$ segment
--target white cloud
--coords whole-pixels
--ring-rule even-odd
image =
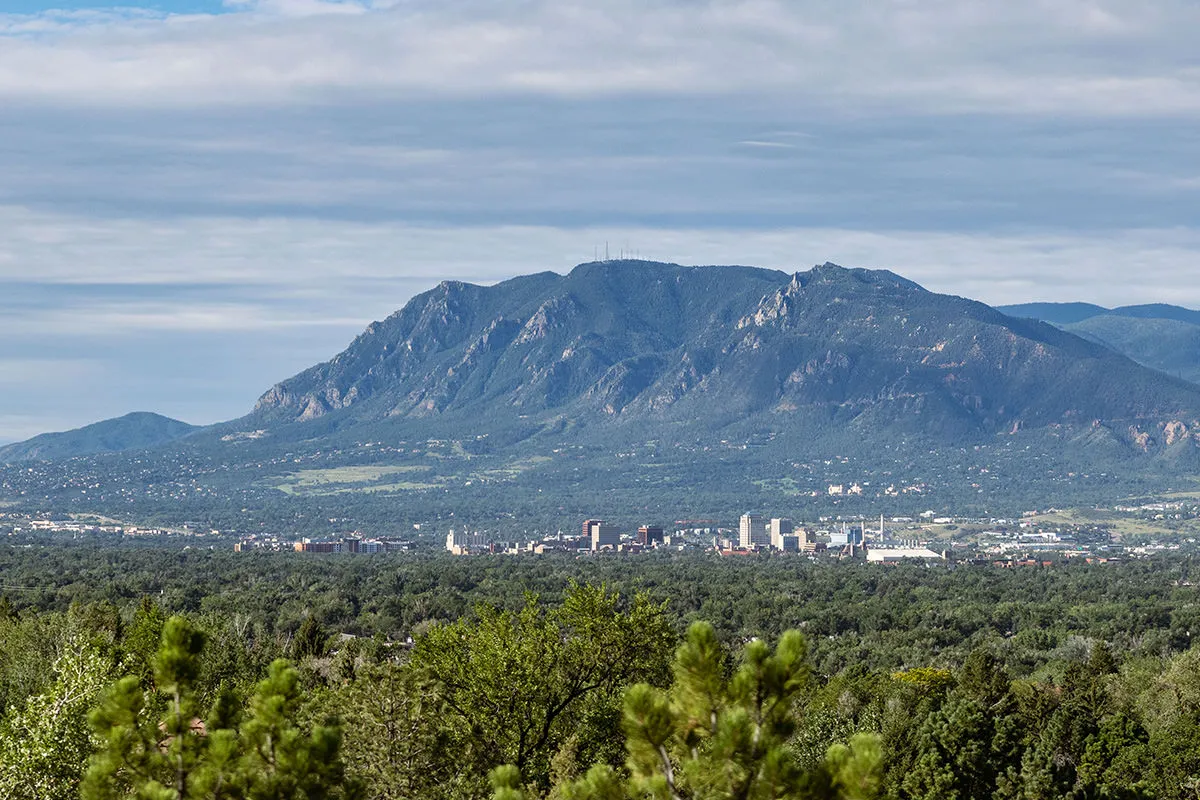
[[[827,260],[851,266],[891,269],[931,288],[998,304],[1036,300],[1082,300],[1108,305],[1158,301],[1200,306],[1200,287],[1191,279],[1200,260],[1200,231],[1180,228],[1074,232],[1016,231],[1008,233],[873,231],[827,228],[734,229],[687,227],[444,226],[326,220],[210,218],[102,220],[0,207],[0,281],[71,285],[107,284],[113,290],[105,296],[59,307],[24,309],[28,316],[10,311],[5,326],[53,325],[47,329],[91,333],[151,330],[235,330],[364,324],[400,307],[407,298],[447,278],[483,283],[543,270],[565,271],[609,247],[614,258],[622,248],[648,258],[691,264],[734,263],[796,271]],[[176,299],[138,296],[138,285],[155,285]],[[190,292],[196,285],[213,288],[199,301]]]
[[[830,106],[963,111],[1112,115],[1137,114],[1193,114],[1200,109],[1200,76],[1194,64],[1192,34],[1200,24],[1200,6],[1186,0],[1015,0],[999,3],[988,0],[851,0],[839,3],[768,0],[607,0],[524,0],[507,4],[479,0],[419,0],[371,3],[327,0],[258,0],[223,15],[63,14],[0,17],[0,97],[31,102],[160,104],[287,102],[358,91],[387,97],[510,92],[568,96],[633,93],[753,93]]]
[[[9,316],[3,325],[9,336],[27,336],[52,331],[55,336],[92,337],[142,335],[164,331],[197,333],[258,331],[318,327],[330,327],[344,330],[361,324],[362,319],[351,316],[317,316],[280,304],[270,307],[255,304],[215,303],[198,304],[179,297],[174,303],[131,301],[104,303],[88,303],[62,308],[27,309]]]

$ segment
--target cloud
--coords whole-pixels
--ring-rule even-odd
[[[634,226],[442,225],[280,218],[95,219],[0,207],[0,227],[8,234],[0,247],[0,285],[9,284],[0,303],[9,331],[42,330],[97,335],[153,330],[252,331],[306,327],[357,328],[400,307],[411,296],[446,278],[486,283],[546,269],[563,272],[608,248],[615,257],[621,249],[649,258],[689,264],[737,263],[795,271],[829,260],[847,265],[892,269],[935,290],[964,295],[996,304],[1034,300],[1084,300],[1105,304],[1164,301],[1200,306],[1200,287],[1191,288],[1195,265],[1200,259],[1200,231],[1181,227],[1075,232],[1026,230],[1010,232],[878,230],[814,227],[747,228]]]
[[[341,104],[291,108],[21,110],[0,120],[0,204],[78,214],[80,227],[49,248],[66,247],[101,219],[195,217],[294,218],[298,229],[312,218],[454,225],[657,225],[667,227],[841,227],[859,229],[1101,229],[1193,225],[1200,184],[1186,180],[1200,157],[1192,123],[1158,120],[1076,120],[982,116],[848,118],[816,116],[804,107],[752,99],[640,98],[571,100],[489,98],[368,103],[352,98]],[[744,141],[788,143],[794,147],[739,146]],[[773,132],[804,129],[804,137]]]
[[[1196,222],[1200,77],[1192,41],[1200,6],[1183,0],[928,0],[696,0],[515,0],[230,0],[224,14],[178,14],[135,8],[0,16],[0,359],[11,363],[8,415],[79,423],[147,407],[197,422],[235,416],[273,381],[336,353],[360,329],[446,277],[485,284],[532,271],[569,269],[605,247],[683,263],[742,263],[796,270],[824,261],[892,269],[935,289],[998,303],[1037,300],[1200,303],[1192,278],[1200,247]],[[96,365],[97,372],[49,390],[37,371],[56,362]]]
[[[229,303],[201,305],[179,302],[174,305],[152,305],[132,301],[106,304],[93,303],[69,308],[29,309],[10,315],[4,324],[8,335],[33,335],[53,330],[55,336],[119,337],[165,331],[210,332],[256,331],[319,327],[330,327],[342,330],[356,326],[362,321],[358,317],[312,316],[287,307]]]
[[[355,0],[225,0],[224,4],[227,8],[238,11],[251,12],[261,16],[300,17],[346,14],[354,15],[363,14],[369,11],[391,7],[394,3],[355,2]]]
[[[103,373],[102,367],[96,361],[76,358],[0,358],[0,390],[10,390],[16,388],[25,388],[32,384],[51,390],[60,391],[76,387],[101,378]]]
[[[815,107],[905,109],[939,113],[1195,114],[1200,108],[1200,74],[1194,64],[1191,32],[1200,24],[1200,7],[1184,0],[1078,0],[991,2],[980,0],[797,2],[778,0],[619,0],[598,4],[574,0],[527,0],[512,3],[460,0],[372,3],[319,0],[258,0],[221,15],[63,14],[0,17],[0,96],[11,101],[145,105],[300,102],[352,92],[387,98],[501,93],[571,97],[603,95],[751,94],[780,97]]]

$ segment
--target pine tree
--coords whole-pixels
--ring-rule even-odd
[[[317,725],[307,734],[296,725],[295,720],[300,701],[299,673],[281,658],[271,665],[269,675],[259,686],[250,704],[250,715],[240,728],[241,755],[237,762],[238,781],[247,800],[281,800],[293,798],[311,800],[341,796],[344,775],[339,753],[342,732],[334,725]]]
[[[317,725],[306,733],[295,722],[300,701],[299,675],[285,660],[276,661],[256,691],[246,715],[230,692],[220,694],[203,723],[200,719],[195,687],[200,671],[204,636],[181,617],[171,617],[164,626],[161,643],[153,665],[155,689],[143,692],[137,675],[128,675],[115,683],[90,719],[104,746],[90,763],[82,788],[82,800],[340,800],[353,795],[344,781],[339,753],[341,731],[334,725]]]
[[[667,800],[713,800],[732,797],[741,800],[825,799],[866,800],[878,793],[881,756],[876,737],[857,734],[848,745],[831,747],[823,764],[812,772],[801,771],[787,743],[794,729],[793,702],[808,683],[807,646],[800,632],[785,632],[773,654],[766,643],[754,640],[745,647],[739,668],[729,682],[724,679],[724,653],[711,626],[696,622],[675,657],[673,686],[666,692],[643,683],[630,688],[625,695],[624,717],[629,777],[624,777],[607,765],[596,765],[581,779],[554,789],[563,800],[613,800],[633,796]],[[491,772],[495,800],[524,800],[519,769],[507,765]]]
[[[172,617],[164,626],[159,650],[154,660],[153,669],[156,691],[143,693],[138,675],[129,675],[117,681],[91,717],[94,730],[104,743],[103,749],[92,761],[83,784],[83,800],[116,800],[135,797],[147,800],[180,800],[188,796],[189,777],[198,766],[205,742],[195,718],[197,709],[194,694],[194,683],[200,667],[199,657],[204,637],[181,617]]]

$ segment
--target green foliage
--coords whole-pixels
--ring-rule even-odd
[[[866,733],[853,738],[849,745],[834,745],[818,769],[805,773],[786,745],[796,726],[792,706],[810,681],[805,640],[798,631],[785,632],[774,652],[758,639],[744,646],[740,665],[730,681],[724,678],[724,653],[711,626],[696,622],[689,629],[686,641],[675,654],[673,686],[667,691],[642,683],[631,687],[625,694],[624,713],[628,778],[603,763],[592,767],[583,778],[555,787],[555,795],[566,800],[615,800],[636,796],[669,800],[809,798],[870,799],[879,792],[881,755],[877,738]],[[491,772],[495,800],[518,800],[526,794],[519,787],[520,772],[515,765]]]
[[[335,797],[361,784],[364,797],[382,800],[471,800],[488,796],[487,772],[521,750],[520,731],[526,731],[526,766],[510,789],[551,800],[617,796],[632,790],[624,716],[632,700],[652,732],[655,709],[663,713],[678,784],[746,778],[746,760],[738,754],[725,774],[690,764],[682,742],[695,743],[698,755],[735,752],[755,735],[784,741],[783,754],[762,775],[805,775],[804,797],[854,792],[845,764],[879,763],[875,778],[857,791],[893,799],[989,797],[998,800],[1113,798],[1193,799],[1200,772],[1200,650],[1187,647],[1195,619],[1194,563],[1184,556],[1102,568],[1079,566],[1029,571],[884,569],[691,557],[627,559],[450,559],[417,555],[370,560],[70,548],[0,551],[7,581],[50,588],[19,596],[0,620],[0,797],[70,797],[93,750],[98,763],[117,756],[107,797],[153,796],[128,766],[138,758],[169,797],[182,764],[192,797],[293,794],[330,783]],[[324,656],[306,659],[297,674],[273,665],[308,617],[319,622]],[[597,663],[625,674],[566,703],[541,747],[527,746],[547,714]],[[698,618],[712,618],[711,635],[689,639],[672,667],[673,631]],[[579,586],[558,597],[552,589],[586,574],[610,581],[608,590]],[[805,657],[780,630],[803,625],[809,649]],[[89,734],[85,711],[102,699],[103,730]],[[758,705],[761,686],[791,695],[787,703]],[[637,587],[670,600],[664,607],[631,593]],[[336,760],[319,756],[332,750],[335,726],[343,732]],[[185,625],[166,616],[193,607]],[[112,675],[132,675],[101,693]],[[528,586],[545,593],[535,602],[523,593]],[[713,708],[726,727],[714,735]],[[315,759],[330,769],[300,769]],[[470,600],[490,601],[472,615]],[[744,652],[729,645],[755,639]]]
[[[23,708],[11,712],[7,719],[0,719],[0,796],[10,800],[66,800],[78,797],[83,766],[94,751],[96,744],[87,725],[87,712],[95,703],[113,671],[112,661],[81,633],[76,631],[68,634],[53,667],[55,681],[46,691],[29,699]]]
[[[912,669],[895,672],[891,676],[900,683],[910,687],[921,696],[934,696],[941,695],[954,684],[954,674],[949,670],[930,667],[917,667]]]
[[[181,616],[167,619],[153,664],[155,689],[143,692],[136,675],[125,676],[114,684],[90,719],[103,747],[92,759],[82,785],[83,800],[312,800],[350,797],[339,758],[340,730],[334,725],[316,725],[306,733],[295,723],[301,697],[298,673],[282,660],[272,663],[268,677],[260,682],[241,723],[235,699],[222,694],[204,722],[200,718],[195,688],[205,636]]]
[[[327,641],[328,635],[318,621],[309,615],[303,622],[297,631],[291,647],[293,657],[298,660],[323,656],[327,649]]]
[[[228,729],[223,750],[216,763],[229,762],[240,748],[233,781],[247,800],[282,800],[289,798],[312,800],[344,796],[344,770],[339,758],[341,731],[338,725],[315,725],[307,734],[294,723],[301,699],[298,673],[286,661],[280,660],[271,665],[268,677],[260,684],[250,703],[249,716],[241,726],[236,740]]]
[[[586,741],[603,742],[612,738],[614,715],[604,713],[606,706],[615,706],[624,687],[635,680],[662,680],[672,637],[661,606],[638,594],[626,607],[618,595],[603,588],[572,584],[559,607],[548,610],[531,595],[519,611],[504,611],[488,606],[477,607],[475,618],[433,628],[417,641],[410,665],[439,692],[452,743],[466,771],[482,779],[492,767],[511,762],[535,785],[548,787],[552,757],[574,732]]]
[[[141,681],[144,688],[152,686],[154,657],[158,649],[167,617],[162,607],[149,596],[142,596],[131,622],[123,638],[123,648],[125,655],[125,667],[129,673],[137,676]]]
[[[444,724],[448,710],[439,688],[405,666],[388,661],[380,664],[368,664],[357,669],[353,680],[334,690],[327,691],[313,706],[317,714],[336,714],[342,719],[345,732],[343,751],[347,775],[363,786],[366,796],[378,800],[435,799],[455,796],[461,784],[471,784],[457,760],[450,728]]]

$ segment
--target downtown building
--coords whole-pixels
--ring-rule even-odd
[[[740,518],[739,527],[739,548],[747,550],[770,547],[771,543],[771,533],[766,519],[760,514],[746,513]]]
[[[596,551],[606,548],[616,549],[620,543],[621,537],[619,528],[602,520],[594,519],[588,519],[583,524],[583,536],[590,544],[590,549]]]

